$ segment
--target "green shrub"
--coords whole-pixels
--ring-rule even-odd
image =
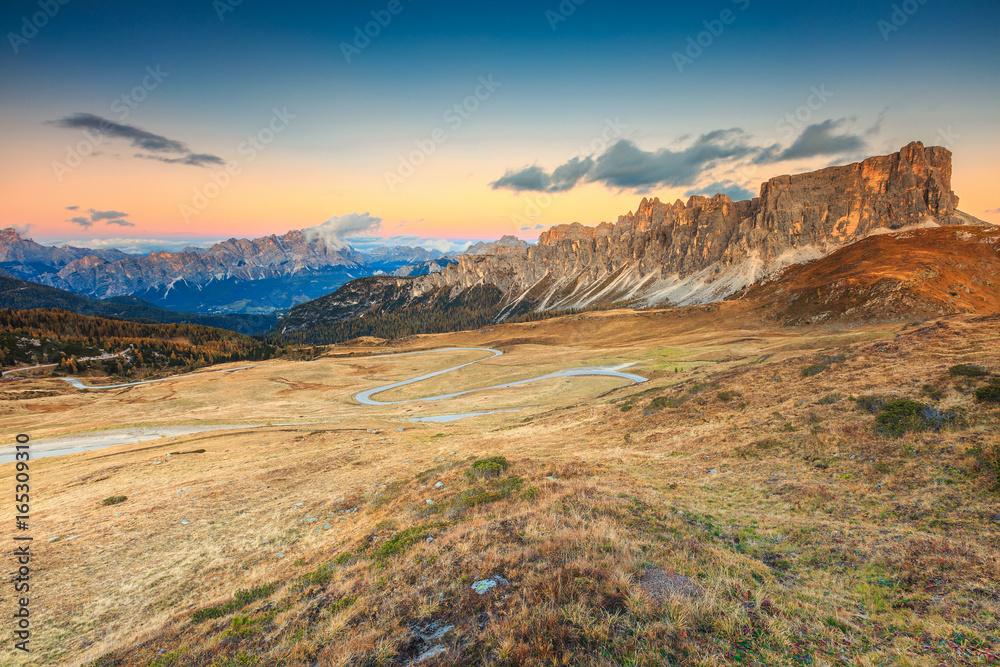
[[[888,397],[876,395],[861,396],[855,399],[858,410],[872,414],[879,414],[884,408],[892,399]]]
[[[820,399],[817,403],[819,405],[831,405],[839,402],[843,397],[839,394],[830,394]]]
[[[428,524],[421,526],[414,526],[394,534],[384,543],[378,547],[375,552],[376,556],[382,558],[388,558],[403,553],[411,546],[417,542],[426,539],[431,531],[445,524]]]
[[[105,499],[101,502],[102,506],[109,506],[119,504],[127,500],[127,496],[121,495],[119,496],[111,496]]]
[[[977,389],[976,394],[977,400],[984,402],[992,402],[996,403],[1000,402],[1000,384],[991,384],[991,385]]]
[[[990,372],[985,368],[981,366],[973,364],[961,364],[950,367],[949,371],[950,375],[954,377],[958,376],[969,377],[982,377],[989,376]]]
[[[681,406],[685,401],[685,397],[671,397],[663,396],[655,398],[651,401],[647,409],[654,411],[664,409],[664,408],[675,409]]]
[[[482,478],[495,477],[499,476],[510,467],[510,464],[504,456],[496,456],[475,461],[467,472],[467,474],[470,478],[475,477]]]
[[[520,490],[523,485],[523,481],[520,477],[514,476],[491,483],[487,487],[476,486],[457,495],[453,502],[455,507],[464,509],[493,502],[507,498],[514,492]]]
[[[948,425],[955,425],[959,420],[958,415],[952,412],[942,412],[925,404],[910,400],[897,400],[886,404],[877,418],[876,430],[882,435],[894,437],[900,437],[909,432],[920,432],[930,430],[939,430]]]
[[[739,392],[728,390],[726,391],[722,391],[717,394],[717,398],[722,402],[726,402],[727,403],[733,400],[733,399],[742,396]]]
[[[315,570],[304,575],[299,579],[300,583],[306,586],[316,585],[321,586],[328,584],[333,579],[334,567],[332,564],[326,564]]]
[[[192,614],[191,621],[196,623],[211,619],[220,618],[243,608],[255,601],[269,596],[277,589],[277,583],[272,583],[249,589],[240,590],[234,595],[234,599],[224,604],[197,610]]]

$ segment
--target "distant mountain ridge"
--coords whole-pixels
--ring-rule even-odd
[[[345,309],[339,292],[294,308],[275,331],[288,335],[344,320],[360,310],[378,315],[423,304],[440,305],[486,285],[497,289],[501,295],[493,317],[497,321],[525,312],[580,309],[615,306],[654,307],[701,304],[722,300],[792,265],[819,259],[872,235],[910,228],[988,224],[958,210],[959,199],[951,189],[952,155],[948,150],[915,142],[893,154],[804,174],[780,176],[763,183],[756,199],[734,202],[729,196],[697,197],[667,205],[657,198],[643,199],[636,211],[591,228],[577,223],[556,226],[541,235],[538,245],[523,248],[496,246],[486,255],[462,254],[456,264],[428,276],[381,281],[368,297],[350,286],[352,306]]]
[[[306,230],[294,230],[282,235],[272,235],[255,239],[230,239],[205,249],[187,248],[180,252],[154,252],[147,255],[129,254],[120,251],[44,246],[22,237],[13,229],[0,230],[0,268],[17,277],[98,299],[120,296],[134,296],[166,308],[204,312],[240,312],[261,313],[284,309],[330,292],[352,279],[378,273],[389,273],[411,266],[429,266],[444,255],[439,251],[402,246],[380,247],[367,252],[359,252],[342,243],[330,243]],[[426,272],[431,269],[414,268],[415,272]]]

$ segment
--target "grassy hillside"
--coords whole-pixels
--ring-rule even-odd
[[[160,308],[150,303],[134,297],[113,297],[99,302],[66,291],[0,274],[0,307],[16,310],[43,309],[59,309],[81,314],[109,318],[166,323],[185,323],[226,329],[249,335],[262,333],[272,328],[278,319],[272,315],[212,315],[178,312]]]
[[[998,318],[954,317],[922,324],[833,329],[767,328],[745,318],[746,305],[734,303],[680,311],[592,314],[453,334],[416,337],[403,348],[340,346],[314,365],[275,360],[237,375],[203,376],[102,394],[72,394],[48,379],[23,384],[39,397],[14,402],[0,418],[3,428],[55,434],[127,424],[205,420],[279,422],[286,425],[180,437],[34,462],[33,469],[50,486],[33,511],[35,538],[46,546],[38,590],[60,590],[60,603],[38,606],[40,662],[111,667],[378,665],[446,665],[887,665],[996,664],[1000,650],[1000,477],[1000,410],[995,352]],[[506,355],[385,395],[390,401],[515,380],[563,367],[630,362],[650,382],[637,386],[606,378],[564,378],[437,403],[363,407],[350,400],[357,391],[482,357],[475,352],[371,359],[353,355],[479,345],[504,349]],[[400,422],[408,416],[503,408],[518,411],[447,424]],[[0,483],[11,483],[12,467],[0,468]]]

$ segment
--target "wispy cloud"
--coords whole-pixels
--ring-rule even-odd
[[[1000,214],[1000,208],[996,208],[998,209],[989,210],[985,211],[985,213],[990,214]]]
[[[741,128],[720,129],[672,143],[670,148],[645,150],[631,140],[621,139],[602,153],[586,157],[575,157],[549,172],[538,164],[509,170],[490,185],[495,190],[507,189],[516,192],[564,192],[584,183],[600,183],[610,188],[646,191],[654,187],[673,187],[696,188],[691,191],[700,193],[713,189],[740,199],[752,197],[752,193],[739,184],[722,176],[726,170],[745,160],[760,164],[823,156],[846,156],[863,150],[868,147],[862,135],[847,132],[848,119],[842,118],[806,126],[787,148],[778,144],[763,146],[752,141],[753,137]],[[878,132],[884,117],[884,113],[866,133]],[[709,185],[697,185],[707,181]]]
[[[137,153],[135,157],[158,160],[169,163],[203,166],[211,164],[223,165],[224,161],[217,156],[204,153],[194,153],[184,142],[153,133],[128,124],[117,123],[97,115],[86,113],[78,113],[53,121],[47,121],[48,124],[61,128],[70,129],[90,130],[98,132],[107,137],[128,141],[133,146],[148,153]]]
[[[130,215],[127,213],[115,210],[99,210],[91,208],[87,212],[89,217],[77,216],[66,220],[85,229],[90,228],[94,223],[103,221],[108,225],[116,225],[122,227],[135,227],[135,224],[124,219]],[[80,206],[68,206],[65,210],[75,211],[79,210]]]

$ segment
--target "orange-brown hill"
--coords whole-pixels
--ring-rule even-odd
[[[830,322],[864,322],[908,320],[958,313],[990,314],[1000,312],[1000,227],[972,226],[946,226],[869,237],[813,262],[790,267],[773,279],[750,287],[737,296],[756,303],[755,310],[790,325]]]

